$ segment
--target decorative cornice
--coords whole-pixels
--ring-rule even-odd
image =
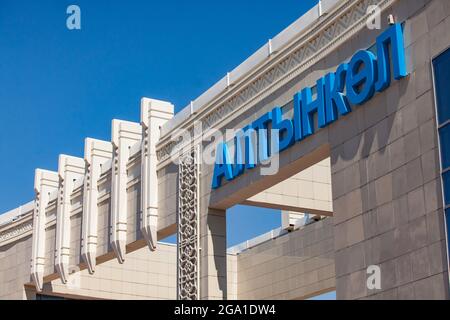
[[[348,0],[311,26],[310,31],[302,34],[300,38],[285,48],[277,55],[252,73],[232,90],[226,92],[205,108],[205,111],[186,121],[185,129],[193,136],[193,121],[201,121],[203,132],[215,126],[222,127],[278,89],[299,75],[354,35],[364,27],[369,16],[367,9],[372,5],[378,5],[382,12],[397,0]],[[158,169],[168,164],[173,151],[177,148],[182,149],[180,143],[185,141],[168,137],[160,141],[157,149]]]
[[[0,231],[0,246],[3,246],[15,241],[28,235],[32,233],[33,223],[31,211],[29,214],[19,220],[15,221],[7,226],[3,231]]]

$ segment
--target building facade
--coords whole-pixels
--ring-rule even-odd
[[[104,299],[304,299],[335,290],[338,299],[449,299],[447,225],[450,221],[450,133],[450,96],[445,84],[450,74],[450,2],[446,0],[323,0],[176,115],[170,102],[142,98],[140,123],[113,120],[111,142],[86,138],[84,158],[60,155],[57,172],[37,169],[35,176],[35,200],[0,216],[0,299],[65,298]],[[226,211],[239,203],[283,210],[281,228],[226,250]],[[177,233],[177,245],[157,242]]]

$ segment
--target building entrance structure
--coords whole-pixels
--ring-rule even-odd
[[[437,90],[435,69],[445,63],[446,50],[450,45],[450,4],[445,0],[323,0],[176,115],[170,102],[142,98],[140,123],[113,120],[111,142],[86,138],[84,158],[60,155],[57,172],[36,169],[35,183],[36,199],[4,215],[0,227],[0,298],[32,298],[40,294],[82,298],[275,299],[303,299],[335,289],[338,299],[449,299],[449,285],[445,215],[446,203],[446,157],[448,152],[445,131],[450,103],[442,91]],[[226,244],[226,210],[239,204],[281,209],[284,217],[282,228],[228,251]],[[217,141],[227,128],[244,131],[241,162],[234,162],[238,149],[233,136]],[[367,287],[369,266],[379,267],[382,285],[378,288]],[[380,13],[380,28],[370,29],[367,24],[375,11]],[[177,233],[177,246],[157,242]],[[256,138],[253,142],[246,143],[245,132]],[[269,174],[262,172],[275,164],[277,169]],[[274,141],[278,148],[271,154]]]

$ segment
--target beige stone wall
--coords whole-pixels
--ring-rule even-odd
[[[335,215],[335,234],[337,299],[445,299],[449,297],[444,228],[438,158],[435,116],[431,76],[431,58],[450,44],[449,26],[450,2],[446,0],[427,1],[409,0],[396,2],[391,11],[399,21],[405,21],[405,43],[409,61],[410,75],[401,81],[393,82],[387,90],[356,110],[345,122],[339,121],[330,128],[333,192]],[[381,269],[381,290],[368,290],[365,281],[367,277],[366,268],[371,265],[378,265]],[[374,41],[376,34],[367,31],[349,43],[349,48],[362,47]]]
[[[111,251],[109,242],[110,238],[110,210],[111,206],[110,202],[110,198],[109,198],[98,204],[98,223],[97,228],[98,232],[97,245],[97,255],[100,256],[107,253]]]
[[[17,300],[26,299],[26,293],[24,288],[24,284],[30,281],[31,238],[31,235],[12,243],[0,247],[0,300],[10,300],[12,299]]]
[[[51,226],[47,227],[45,230],[45,252],[46,250],[45,257],[45,266],[44,273],[45,275],[54,273],[55,271],[54,262],[55,262],[54,258],[55,254],[55,244],[56,228],[56,224],[52,223]]]
[[[176,246],[160,243],[156,252],[151,252],[146,247],[127,254],[124,264],[119,264],[115,259],[99,264],[94,275],[90,275],[86,269],[79,271],[78,267],[72,266],[70,270],[75,272],[70,278],[68,284],[62,284],[60,279],[56,279],[44,284],[44,288],[42,294],[81,299],[176,299]],[[36,293],[30,277],[31,240],[31,235],[19,240],[0,247],[0,300],[20,299],[34,299]],[[47,269],[54,265],[50,262]]]
[[[264,191],[246,200],[244,204],[287,210],[294,210],[300,212],[314,213],[320,215],[332,215],[333,210],[332,201],[330,159],[328,158],[312,166]]]
[[[228,254],[227,257],[227,299],[230,300],[237,300],[238,298],[237,294],[238,290],[238,283],[237,262],[238,258],[237,255],[233,254]]]
[[[118,264],[115,259],[98,265],[94,274],[90,275],[86,269],[73,274],[67,285],[62,284],[59,279],[54,280],[44,285],[43,294],[62,296],[70,298],[93,299],[176,299],[176,246],[168,244],[159,244],[158,248],[155,252],[151,252],[147,248],[143,248],[126,255],[126,261],[122,264]]]
[[[142,237],[139,226],[140,200],[140,184],[137,183],[128,188],[127,192],[128,200],[127,198],[128,203],[127,220],[127,243],[131,243],[138,240]]]
[[[301,298],[334,288],[334,264],[328,250],[333,247],[330,243],[331,219],[327,219],[286,235],[281,238],[259,245],[239,255],[227,254],[227,300],[244,299],[265,299],[270,298],[279,299],[284,298],[288,299]],[[115,259],[97,265],[95,275],[90,275],[86,269],[81,271],[74,268],[68,284],[62,284],[59,278],[45,284],[42,294],[77,299],[176,299],[176,246],[168,244],[160,244],[157,251],[151,253],[146,247],[126,255],[125,264],[118,264]],[[31,236],[0,248],[0,299],[34,299],[36,293],[29,276],[29,261],[31,254]]]
[[[82,225],[82,214],[80,211],[79,213],[72,215],[70,220],[71,228],[71,232],[70,237],[71,235],[70,248],[70,259],[69,261],[70,265],[76,265],[80,264],[81,260],[80,252],[81,252]]]
[[[297,230],[244,251],[237,255],[237,299],[303,299],[333,290],[335,285],[333,218],[327,218],[318,222],[306,226],[302,229]]]
[[[162,232],[164,237],[176,231],[176,219],[178,204],[178,166],[173,164],[172,164],[158,171],[158,210],[160,213],[158,224],[159,228],[158,232]]]

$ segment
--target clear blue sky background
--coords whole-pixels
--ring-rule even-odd
[[[112,118],[139,121],[140,98],[144,96],[171,101],[178,111],[239,64],[267,41],[294,21],[315,4],[318,0],[248,1],[237,0],[219,1],[137,1],[77,0],[73,1],[53,0],[0,0],[0,128],[1,132],[0,143],[0,212],[7,211],[33,199],[33,180],[35,167],[56,171],[58,155],[62,153],[82,157],[85,137],[109,140]],[[233,245],[280,225],[280,215],[277,211],[236,206],[228,215],[229,236],[228,244]],[[81,7],[82,31],[71,31],[66,28],[66,9],[72,3]]]

